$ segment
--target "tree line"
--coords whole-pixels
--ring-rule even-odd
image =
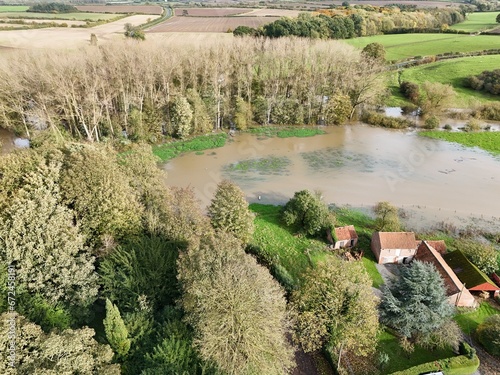
[[[254,124],[339,124],[344,122],[363,104],[376,102],[384,91],[382,62],[361,54],[353,48],[340,42],[284,38],[276,40],[247,37],[200,46],[174,46],[148,41],[137,43],[133,41],[121,41],[97,47],[89,47],[79,51],[13,53],[0,69],[0,125],[30,136],[33,131],[48,129],[58,137],[68,136],[93,142],[111,138],[127,137],[132,140],[159,141],[163,136],[183,138],[191,134],[199,134],[230,126],[243,129]]]
[[[461,22],[465,21],[465,10],[457,8],[403,11],[396,7],[377,7],[369,5],[343,8],[337,8],[333,10],[319,10],[316,15],[308,13],[302,13],[296,18],[290,18],[284,17],[258,29],[242,26],[236,28],[233,33],[237,36],[245,35],[262,36],[277,38],[287,36],[294,36],[325,39],[347,39],[357,37],[389,33],[399,33],[411,30],[424,30],[439,29]]]

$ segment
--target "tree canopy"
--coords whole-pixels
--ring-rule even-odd
[[[319,193],[314,194],[307,190],[302,190],[294,194],[294,197],[289,200],[284,207],[282,218],[286,225],[290,226],[297,230],[310,235],[316,235],[333,225],[332,218],[326,205],[321,199]]]
[[[389,202],[378,202],[374,208],[374,212],[376,215],[375,225],[377,230],[379,231],[396,232],[401,230],[401,224],[399,219],[399,215],[397,207],[392,206]]]
[[[441,327],[453,315],[454,311],[447,299],[444,282],[439,273],[432,264],[418,261],[413,261],[410,267],[402,267],[397,279],[384,288],[382,300],[380,306],[380,318],[381,322],[393,328],[403,337],[415,340],[419,335],[428,336]]]

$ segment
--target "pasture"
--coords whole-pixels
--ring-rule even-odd
[[[222,17],[233,16],[238,14],[247,13],[253,9],[247,8],[175,8],[175,16],[183,16],[186,12],[188,16],[193,17]]]
[[[162,7],[154,5],[79,5],[75,7],[82,12],[99,13],[125,13],[148,14],[161,15],[163,10]]]
[[[481,12],[469,14],[464,22],[460,23],[450,26],[450,29],[457,30],[462,30],[470,32],[484,31],[485,30],[494,29],[500,25],[496,22],[496,17],[499,12]]]
[[[279,19],[278,17],[173,17],[146,31],[149,33],[180,32],[193,32],[224,33],[229,30],[233,30],[239,26],[246,26],[256,28]]]
[[[447,33],[441,34],[402,34],[382,35],[372,36],[346,40],[345,42],[355,47],[362,49],[368,44],[376,42],[381,44],[385,47],[387,60],[400,60],[416,56],[428,56],[440,54],[448,52],[468,52],[500,48],[500,38],[493,35],[483,35],[473,36],[461,34],[456,35]]]
[[[9,5],[0,5],[0,13],[9,12],[24,12],[30,8],[27,6]]]
[[[463,87],[463,79],[468,76],[478,74],[486,70],[490,70],[497,69],[500,64],[500,55],[490,55],[488,56],[479,56],[462,58],[446,60],[410,68],[404,70],[401,79],[404,81],[410,81],[421,85],[424,81],[437,82],[445,84],[451,84],[456,92],[455,105],[459,107],[466,107],[473,104],[477,101],[481,102],[496,101],[500,99],[496,96]]]
[[[120,14],[89,13],[63,13],[59,14],[55,13],[43,13],[21,12],[9,12],[7,13],[0,13],[0,17],[5,18],[11,18],[34,19],[60,19],[82,21],[90,20],[93,21],[104,20],[108,20],[116,17],[120,15]]]

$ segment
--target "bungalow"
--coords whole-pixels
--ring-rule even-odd
[[[490,292],[495,296],[500,293],[500,287],[496,285],[488,276],[478,269],[475,265],[471,263],[461,251],[458,250],[445,254],[443,258],[455,273],[460,280],[466,287],[470,291],[485,292]]]
[[[442,277],[443,278],[449,303],[456,306],[465,307],[476,307],[477,303],[471,293],[466,289],[464,285],[443,258],[440,252],[431,245],[432,242],[438,246],[442,246],[441,241],[421,241],[418,247],[415,255],[413,259],[433,264]]]
[[[371,248],[379,264],[390,263],[407,263],[413,259],[417,249],[417,242],[415,238],[415,234],[412,232],[373,232],[371,243]]]
[[[358,240],[358,236],[355,229],[353,225],[339,227],[334,229],[335,234],[334,241],[335,239],[334,249],[346,248],[353,247],[357,244]]]

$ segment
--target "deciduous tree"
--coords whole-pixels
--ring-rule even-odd
[[[497,314],[486,318],[484,322],[479,325],[476,332],[479,340],[483,346],[487,349],[490,354],[500,357],[500,315]]]
[[[248,205],[243,192],[237,185],[227,180],[223,180],[218,185],[213,199],[207,209],[212,225],[216,229],[220,229],[232,234],[235,237],[239,239],[244,243],[248,243],[251,239],[254,230],[254,226],[253,222],[254,218],[253,214],[249,210]]]
[[[401,224],[399,220],[398,209],[390,204],[389,202],[379,202],[374,206],[374,211],[376,215],[375,226],[378,231],[385,231],[396,232],[401,230]]]
[[[310,235],[316,235],[331,225],[331,219],[332,219],[327,206],[321,199],[319,193],[314,194],[307,190],[303,190],[295,193],[293,198],[288,201],[284,208],[283,215],[283,219],[286,224],[295,228],[298,230]]]
[[[499,254],[498,250],[494,249],[496,248],[490,244],[485,244],[474,240],[470,240],[462,239],[457,244],[457,248],[462,251],[467,258],[482,271],[488,275],[496,271],[498,266],[497,261]]]

